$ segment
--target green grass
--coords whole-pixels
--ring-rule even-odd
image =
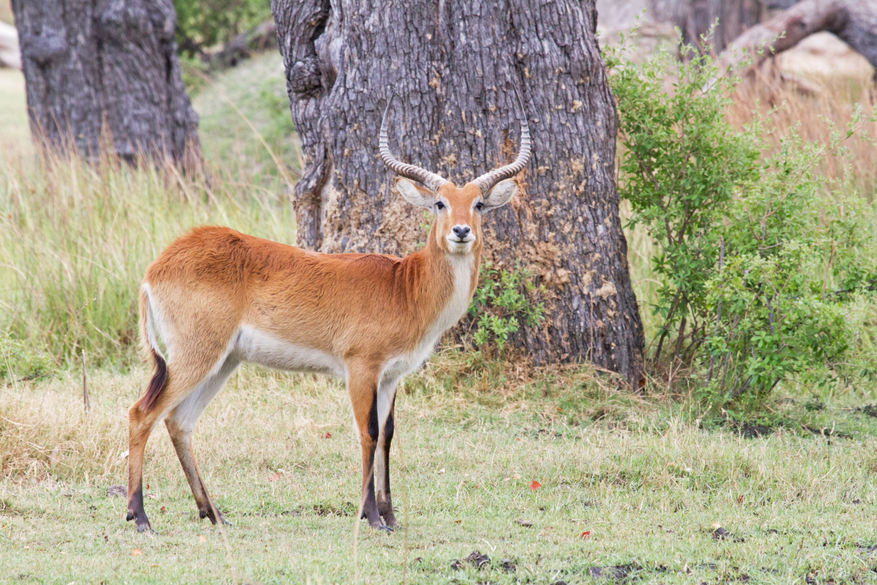
[[[246,65],[223,71],[197,92],[192,99],[194,107],[199,115],[199,132],[205,157],[236,170],[234,174],[237,180],[253,185],[259,185],[276,191],[285,187],[275,161],[268,149],[289,169],[288,173],[295,178],[300,168],[298,153],[298,142],[291,119],[282,59],[278,53],[272,51],[248,61]]]
[[[27,345],[35,353],[48,353],[59,368],[77,362],[83,351],[90,363],[126,367],[135,353],[138,285],[148,264],[174,239],[195,225],[219,224],[278,241],[293,243],[295,230],[290,200],[268,189],[248,188],[230,179],[208,182],[181,177],[171,170],[145,166],[135,169],[120,167],[118,161],[104,160],[95,166],[59,157],[44,165],[14,159],[0,162],[0,261],[0,325],[9,336]],[[0,359],[8,360],[7,346],[0,340]],[[16,371],[15,363],[6,369]]]
[[[125,412],[148,377],[144,369],[127,376],[89,373],[92,411],[83,413],[80,378],[74,373],[51,382],[8,385],[0,393],[0,574],[23,583],[117,582],[348,583],[591,582],[592,571],[630,571],[638,583],[729,582],[749,578],[749,583],[791,583],[811,576],[819,583],[872,583],[877,577],[877,533],[874,528],[877,485],[877,419],[846,407],[850,396],[829,397],[820,411],[785,405],[786,418],[816,416],[850,437],[827,439],[790,424],[762,438],[747,439],[732,430],[703,430],[670,403],[615,393],[590,374],[547,375],[516,382],[496,371],[488,376],[456,374],[454,387],[444,391],[438,383],[463,367],[463,362],[447,352],[409,382],[397,403],[397,438],[393,448],[394,499],[406,531],[377,534],[354,519],[359,489],[359,455],[343,387],[312,376],[278,374],[244,366],[207,410],[196,433],[196,453],[209,489],[234,526],[221,530],[201,521],[165,431],[157,427],[146,453],[147,510],[158,534],[139,534],[124,520],[125,500],[106,496],[107,485],[125,483]],[[464,560],[475,550],[489,556],[490,564],[479,570]],[[734,535],[724,541],[712,537],[718,524]],[[512,574],[501,567],[505,559],[516,567]]]

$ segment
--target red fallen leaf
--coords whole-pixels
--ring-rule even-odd
[[[328,439],[332,437],[331,433],[329,432],[327,432],[323,434],[321,438],[326,439]]]
[[[744,499],[743,495],[739,495],[737,499],[738,504],[742,504]]]
[[[591,534],[590,531],[584,531],[578,536],[582,539],[586,539],[589,538]]]
[[[269,477],[267,481],[272,482],[277,480],[280,478],[280,474],[281,473],[277,472],[276,473]]]
[[[537,481],[533,480],[531,484],[530,485],[530,489],[534,491],[542,487],[540,483]]]
[[[165,513],[167,511],[165,506],[161,506],[160,511],[161,513]]]

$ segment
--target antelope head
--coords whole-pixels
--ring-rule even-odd
[[[517,191],[517,184],[511,179],[527,165],[530,155],[530,136],[526,119],[522,112],[520,116],[521,134],[520,150],[515,161],[483,175],[459,188],[439,175],[416,166],[404,163],[395,158],[389,150],[387,132],[387,116],[395,94],[389,101],[383,116],[379,141],[380,154],[386,166],[399,176],[396,180],[396,188],[409,203],[431,210],[436,216],[430,235],[434,237],[440,249],[451,254],[469,254],[475,249],[480,250],[482,245],[481,219],[483,213],[507,204]]]

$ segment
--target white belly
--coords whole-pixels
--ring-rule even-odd
[[[346,369],[342,360],[330,354],[317,349],[287,342],[260,330],[244,325],[239,330],[233,352],[241,360],[277,369],[319,373],[327,374],[344,378]]]

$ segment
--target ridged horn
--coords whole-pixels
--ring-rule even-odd
[[[379,150],[383,161],[388,168],[400,176],[415,180],[419,182],[435,193],[443,185],[449,182],[439,175],[428,171],[419,167],[401,162],[392,155],[389,149],[387,131],[388,113],[393,100],[396,96],[395,92],[388,101],[383,117],[379,137]]]
[[[522,170],[527,164],[529,160],[531,152],[531,144],[528,124],[526,118],[526,116],[521,105],[520,123],[521,129],[521,141],[520,150],[517,157],[514,162],[487,173],[479,177],[472,182],[480,188],[482,194],[486,194],[489,190],[499,182],[512,177]]]

